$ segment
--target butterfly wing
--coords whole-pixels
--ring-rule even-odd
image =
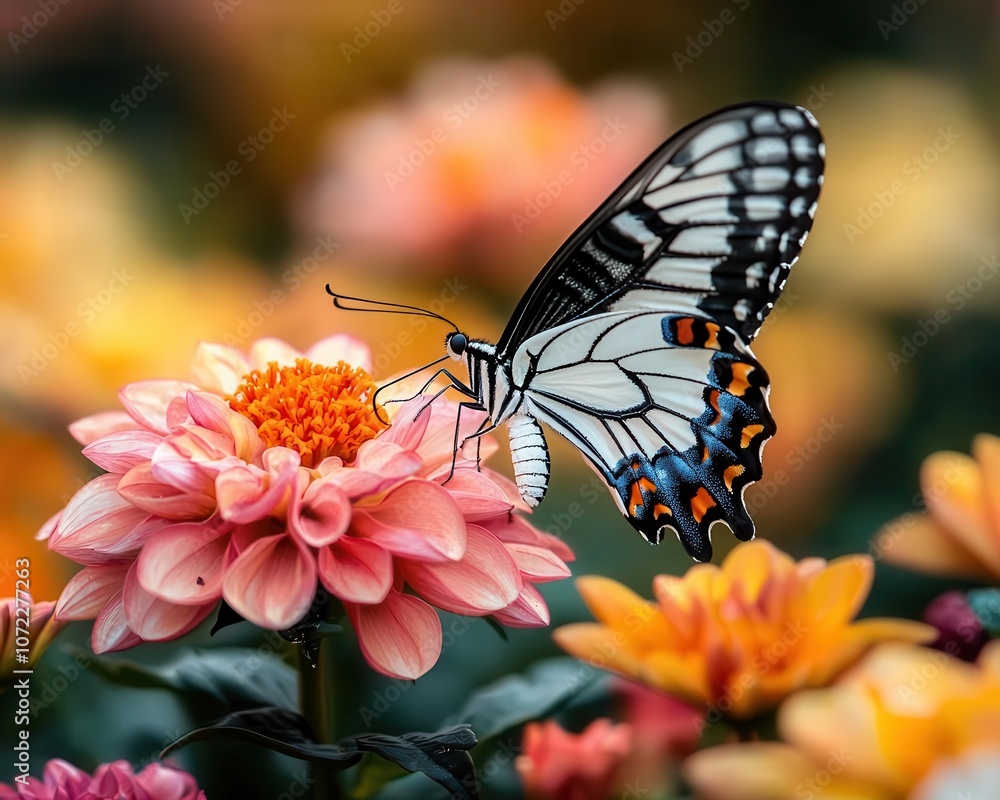
[[[497,361],[510,364],[513,386],[522,387],[529,412],[573,442],[604,477],[627,518],[648,541],[658,544],[665,528],[673,529],[693,558],[711,558],[710,528],[723,520],[740,540],[752,538],[755,529],[743,502],[743,490],[762,476],[761,451],[776,429],[767,404],[769,380],[748,346],[775,302],[811,226],[822,178],[824,149],[816,122],[807,110],[776,103],[755,103],[724,109],[684,129],[665,143],[577,230],[540,273],[520,303],[497,346]]]
[[[530,338],[517,352],[511,367],[515,382],[526,381],[524,396],[528,411],[574,443],[606,480],[627,519],[653,545],[661,541],[664,528],[672,528],[690,555],[699,560],[711,559],[710,526],[724,520],[741,540],[752,539],[755,529],[742,501],[743,488],[761,477],[761,449],[776,429],[767,405],[768,375],[735,333],[705,317],[647,312],[612,312],[573,321]]]
[[[520,302],[496,347],[499,360],[509,359],[528,338],[575,319],[610,311],[664,309],[708,317],[736,331],[746,343],[752,340],[780,292],[810,228],[822,178],[824,147],[815,119],[804,109],[779,103],[759,102],[726,108],[684,128],[651,155],[567,241],[540,272]]]

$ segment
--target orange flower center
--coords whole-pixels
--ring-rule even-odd
[[[361,444],[388,427],[376,414],[371,399],[377,386],[363,369],[353,367],[342,361],[332,368],[314,364],[306,359],[297,359],[295,365],[282,367],[271,361],[265,370],[253,370],[230,398],[230,407],[253,421],[267,446],[284,446],[300,453],[303,466],[313,468],[327,457],[336,456],[347,462],[353,461]]]

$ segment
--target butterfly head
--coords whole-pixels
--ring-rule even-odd
[[[465,334],[456,331],[447,335],[445,342],[445,346],[448,356],[457,361],[462,360],[469,342]]]

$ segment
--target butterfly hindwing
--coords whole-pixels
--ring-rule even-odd
[[[763,369],[734,333],[706,317],[648,312],[613,312],[578,320],[536,335],[519,349],[513,361],[513,379],[525,383],[525,402],[531,415],[551,426],[579,448],[608,483],[627,519],[650,543],[659,543],[664,527],[672,528],[692,556],[704,561],[711,557],[709,530],[714,522],[723,519],[740,539],[752,538],[754,527],[741,498],[745,486],[761,477],[761,447],[776,429],[767,407],[768,378]]]
[[[816,122],[807,110],[776,103],[755,103],[726,108],[680,131],[649,157],[569,239],[542,270],[522,300],[496,347],[499,359],[509,358],[531,336],[575,319],[611,311],[662,309],[706,316],[737,332],[746,343],[752,340],[780,292],[810,228],[822,179],[824,148]]]

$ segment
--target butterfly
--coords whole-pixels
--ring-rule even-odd
[[[755,529],[742,497],[746,488],[762,477],[762,448],[777,430],[768,406],[769,378],[749,347],[779,295],[811,227],[823,178],[824,146],[816,120],[808,110],[766,100],[724,108],[682,129],[652,153],[558,250],[529,286],[496,345],[456,331],[446,336],[446,354],[466,365],[469,381],[440,370],[467,399],[460,406],[487,414],[475,437],[507,424],[516,485],[527,506],[541,502],[549,482],[550,460],[542,423],[568,439],[601,475],[625,517],[649,544],[658,544],[671,529],[694,560],[712,559],[711,528],[720,521],[740,540],[751,540]]]

